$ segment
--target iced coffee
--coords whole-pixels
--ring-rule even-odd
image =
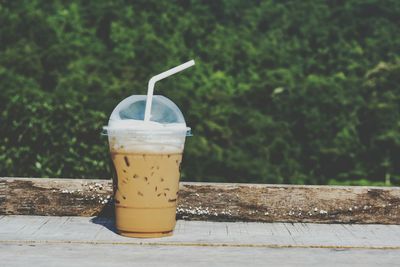
[[[190,134],[190,128],[187,127],[182,113],[172,101],[165,97],[153,94],[155,83],[160,80],[170,76],[194,65],[194,59],[185,63],[152,77],[149,81],[147,95],[133,95],[120,102],[113,111],[110,117],[108,126],[104,127],[104,133],[108,136],[111,156],[116,172],[114,179],[114,191],[116,226],[120,234],[131,237],[159,237],[171,235],[176,223],[176,212],[182,156],[186,136]]]
[[[175,226],[175,217],[179,186],[180,168],[182,157],[182,151],[170,149],[160,153],[156,151],[134,151],[135,149],[129,149],[117,145],[115,149],[111,147],[111,155],[116,171],[116,185],[114,199],[115,203],[116,227],[122,235],[136,237],[158,237],[170,235]]]
[[[175,226],[181,162],[186,137],[190,128],[186,127],[182,113],[172,101],[162,96],[153,96],[154,121],[147,122],[137,119],[142,117],[143,106],[146,96],[132,96],[119,104],[110,117],[109,124],[105,129],[109,139],[110,152],[116,174],[114,178],[114,192],[116,227],[121,235],[133,237],[159,237],[171,235]]]

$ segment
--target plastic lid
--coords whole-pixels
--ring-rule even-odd
[[[133,95],[120,102],[113,111],[110,117],[108,126],[104,128],[104,134],[108,134],[112,131],[121,130],[145,131],[149,130],[156,131],[186,131],[186,135],[190,135],[190,128],[186,127],[186,123],[182,113],[175,103],[174,103],[169,99],[160,95],[154,95],[152,101],[151,116],[149,122],[144,122],[144,117],[147,95]]]

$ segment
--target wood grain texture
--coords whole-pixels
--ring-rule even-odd
[[[333,224],[295,223],[222,222],[178,220],[172,236],[161,238],[129,238],[117,234],[113,218],[66,216],[19,216],[9,215],[0,221],[0,244],[25,243],[42,243],[55,244],[60,243],[83,244],[103,244],[149,246],[163,246],[167,247],[176,246],[216,247],[285,248],[314,248],[337,249],[380,249],[384,250],[395,249],[400,255],[400,225],[379,225],[373,224],[363,225]]]
[[[400,187],[357,187],[274,185],[200,183],[181,183],[180,188],[177,215],[178,219],[193,220],[226,221],[288,222],[346,223],[365,223],[400,224]],[[105,180],[59,179],[35,178],[0,178],[0,215],[43,215],[66,216],[103,216],[108,217],[113,215],[112,186],[111,181]]]
[[[199,267],[210,266],[227,266],[232,267],[253,266],[308,267],[312,266],[337,267],[343,266],[352,267],[388,267],[397,266],[400,261],[400,254],[398,250],[352,249],[291,248],[225,247],[216,247],[170,246],[166,248],[162,246],[142,246],[99,244],[94,245],[88,244],[5,244],[0,244],[0,257],[3,266],[12,267],[38,266],[43,267],[59,267],[82,266],[90,267],[151,266]]]
[[[173,236],[161,238],[141,239],[124,237],[116,234],[113,218],[86,217],[30,216],[11,216],[0,219],[0,266],[32,266],[93,266],[97,267],[130,266],[239,266],[360,266],[398,266],[400,261],[400,225],[358,225],[336,224],[291,223],[220,222],[198,221],[188,221],[178,220]]]

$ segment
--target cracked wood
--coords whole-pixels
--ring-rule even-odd
[[[350,223],[365,223],[400,224],[400,187],[362,187],[316,186],[276,185],[200,183],[189,183],[185,182],[180,184],[177,213],[179,219],[192,220],[233,221],[284,222]],[[111,181],[103,180],[59,179],[37,178],[0,178],[0,215],[42,215],[65,216],[113,216],[112,185]]]

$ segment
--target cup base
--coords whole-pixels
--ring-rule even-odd
[[[172,229],[171,231],[163,232],[132,232],[122,231],[118,231],[119,234],[126,237],[135,238],[156,238],[163,237],[172,236],[173,232]]]
[[[176,222],[175,218],[176,216],[176,206],[169,207],[153,208],[138,208],[115,205],[116,225],[116,229],[121,235],[129,237],[148,238],[152,238],[163,237],[172,235]]]

